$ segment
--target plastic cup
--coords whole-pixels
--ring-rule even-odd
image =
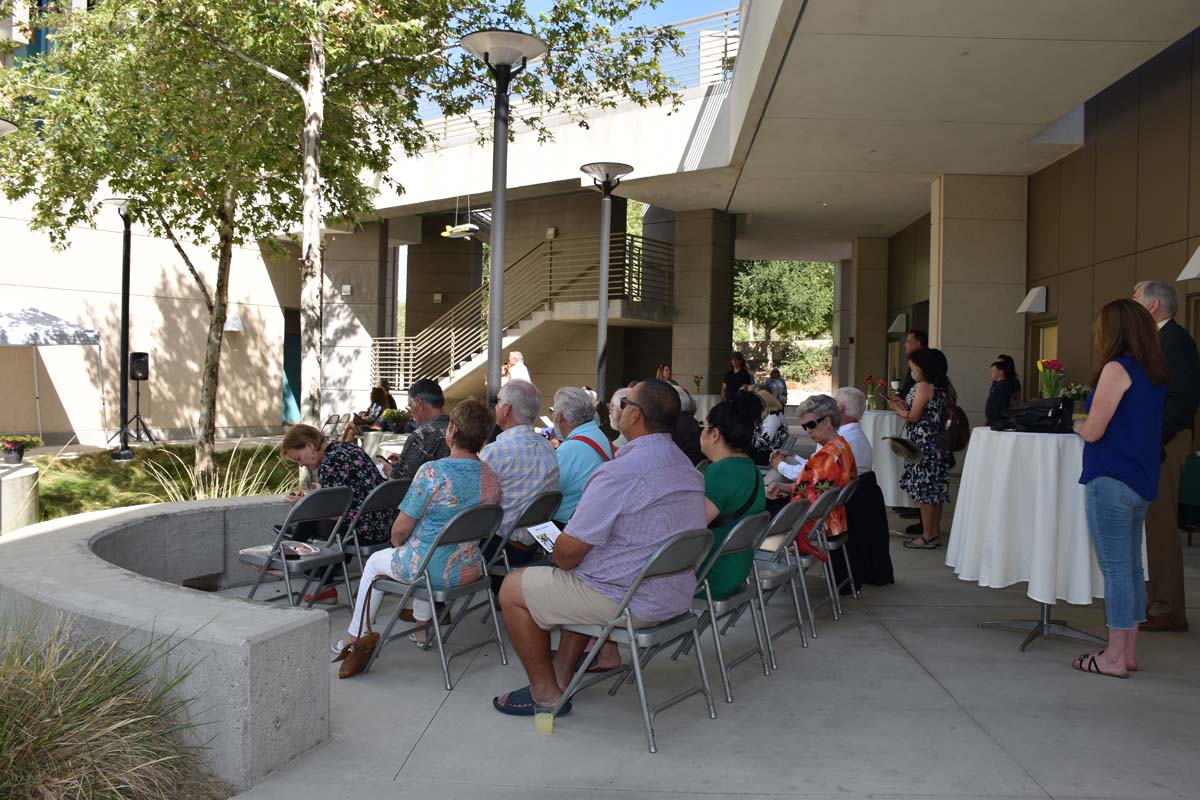
[[[898,380],[893,380],[889,383],[893,391],[898,391],[902,383]]]
[[[535,706],[535,712],[534,717],[536,734],[540,736],[549,736],[553,734],[554,721],[553,706],[541,707],[543,706]]]

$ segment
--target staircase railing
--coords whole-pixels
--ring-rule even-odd
[[[372,350],[372,367],[376,382],[386,377],[392,386],[404,388],[420,377],[439,379],[450,376],[460,367],[485,352],[488,335],[487,325],[488,281],[415,336],[376,338]],[[503,325],[507,332],[538,311],[549,311],[556,303],[597,303],[599,284],[599,235],[558,238],[541,242],[506,269]],[[618,232],[610,240],[609,299],[634,304],[671,305],[673,296],[673,246],[669,243]]]

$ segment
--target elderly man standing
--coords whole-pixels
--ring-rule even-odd
[[[534,384],[521,380],[510,380],[499,392],[495,411],[497,424],[501,431],[497,439],[482,450],[480,457],[498,476],[501,483],[503,518],[499,532],[502,536],[511,531],[519,517],[537,494],[558,489],[559,469],[553,445],[534,430],[532,424],[541,410],[541,394]],[[541,558],[540,548],[527,533],[516,532],[507,546],[509,564],[515,567]],[[498,575],[493,582],[497,590],[501,581]]]
[[[554,395],[554,424],[557,436],[561,443],[555,451],[559,469],[559,489],[563,495],[562,503],[553,519],[563,525],[570,520],[583,494],[586,483],[599,466],[615,458],[615,450],[595,421],[595,406],[588,393],[581,388],[561,388]]]
[[[508,631],[530,681],[528,686],[493,699],[493,707],[505,714],[532,716],[536,706],[551,706],[559,700],[587,644],[587,637],[563,631],[556,656],[551,657],[549,630],[561,624],[605,624],[641,569],[664,542],[678,533],[706,527],[704,481],[669,436],[680,410],[679,399],[671,384],[649,379],[635,386],[624,402],[619,426],[629,443],[595,471],[569,524],[557,540],[553,551],[554,567],[531,567],[509,574],[499,596]],[[628,606],[637,627],[666,620],[690,608],[696,585],[695,575],[689,572],[645,581]],[[569,713],[570,702],[559,713]]]
[[[384,466],[384,472],[393,480],[410,480],[414,478],[420,466],[431,461],[449,457],[450,451],[445,434],[450,420],[444,409],[445,403],[443,391],[436,381],[429,379],[419,379],[410,386],[408,394],[409,402],[408,409],[417,427],[409,436],[399,456]]]
[[[1200,399],[1200,359],[1195,342],[1184,328],[1174,321],[1179,305],[1178,292],[1173,284],[1144,280],[1136,285],[1132,298],[1149,311],[1160,331],[1160,341],[1169,371],[1169,378],[1163,420],[1163,460],[1161,465],[1158,498],[1150,505],[1145,519],[1147,560],[1149,579],[1147,587],[1147,621],[1140,624],[1140,630],[1146,632],[1187,631],[1182,551],[1178,525],[1178,487],[1191,447],[1195,417]]]
[[[509,376],[509,380],[519,380],[532,383],[532,379],[529,371],[524,362],[523,354],[519,351],[511,351],[508,358]]]

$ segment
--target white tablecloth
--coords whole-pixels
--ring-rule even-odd
[[[1103,582],[1089,538],[1084,507],[1084,488],[1078,481],[1082,468],[1083,442],[1078,436],[1005,432],[980,427],[973,430],[965,462],[945,561],[962,580],[977,581],[983,587],[1001,588],[1028,581],[1027,595],[1038,602],[1050,604],[1060,601],[1085,605],[1104,595]]]
[[[693,394],[692,396],[696,406],[695,416],[698,421],[704,422],[709,412],[721,399],[719,394]]]
[[[892,507],[914,507],[918,506],[906,493],[899,488],[899,481],[903,472],[904,460],[891,451],[890,443],[883,441],[884,436],[903,436],[904,423],[898,415],[889,411],[866,411],[860,423],[864,433],[870,442],[873,450],[873,469],[884,498],[885,505]]]

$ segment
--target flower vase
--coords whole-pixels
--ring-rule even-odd
[[[11,449],[6,448],[4,451],[4,463],[14,465],[23,463],[24,447],[18,447]]]

